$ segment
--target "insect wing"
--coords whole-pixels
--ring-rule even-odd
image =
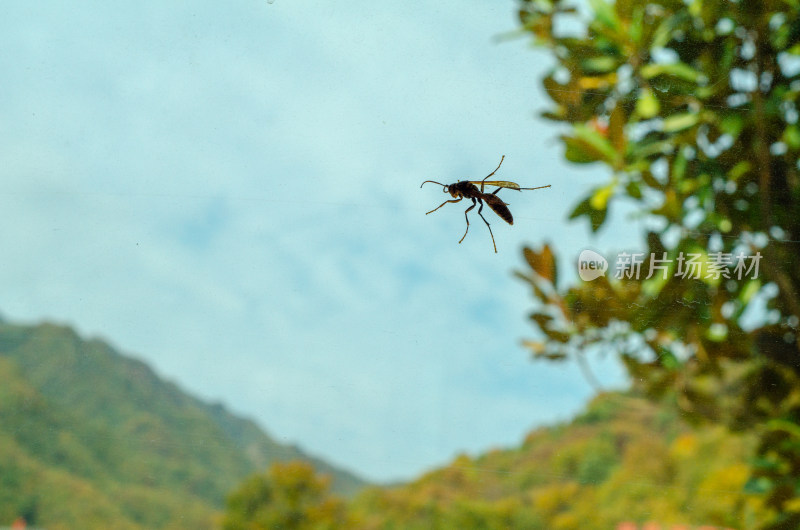
[[[469,181],[476,185],[481,185],[493,187],[493,186],[518,190],[521,190],[519,184],[509,181]]]

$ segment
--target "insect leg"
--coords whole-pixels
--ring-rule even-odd
[[[479,216],[481,217],[487,226],[488,230],[489,228],[490,235],[492,239],[493,244],[495,253],[497,253],[497,250],[496,245],[490,225],[487,220],[483,217],[481,212],[484,204],[481,201],[481,205],[478,211]]]
[[[461,198],[452,200],[448,200],[442,203],[441,205],[434,209],[426,213],[426,215],[431,213],[437,210],[443,206],[448,203],[455,203],[460,202],[463,198],[464,197]]]
[[[497,167],[496,166],[495,170],[485,177],[481,183],[481,187],[480,190],[482,194],[484,191],[484,186],[483,181],[487,180],[490,177],[494,175],[501,165],[504,159],[504,155],[502,155],[501,160]]]
[[[459,244],[463,241],[467,234],[469,227],[468,212],[474,208],[476,204],[476,199],[472,198],[473,203],[470,207],[465,210],[465,217],[467,225],[467,228],[464,235],[459,242]],[[482,208],[482,204],[481,202],[481,206]]]

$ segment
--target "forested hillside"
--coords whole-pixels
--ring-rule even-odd
[[[651,528],[667,528],[677,524],[684,528],[712,527],[751,528],[766,515],[759,499],[744,492],[748,476],[748,455],[752,454],[755,435],[735,436],[721,427],[693,428],[684,422],[676,406],[667,399],[658,405],[632,394],[609,393],[597,397],[583,414],[566,424],[533,430],[519,447],[492,451],[476,457],[460,456],[449,465],[429,473],[410,484],[390,489],[370,488],[349,505],[350,514],[360,528],[379,529],[479,528],[500,530],[505,528],[608,530],[626,522],[635,524],[658,523]]]
[[[121,355],[103,341],[82,339],[69,328],[52,325],[26,326],[0,325],[0,524],[20,517],[49,529],[84,527],[147,528],[214,528],[223,523],[224,498],[236,498],[228,508],[228,521],[246,521],[248,516],[234,513],[243,506],[269,520],[325,520],[328,528],[477,528],[608,529],[624,522],[750,528],[767,515],[757,496],[747,494],[748,466],[756,435],[734,435],[719,426],[698,428],[687,424],[670,398],[656,404],[632,393],[599,395],[573,422],[532,431],[519,447],[493,450],[478,456],[462,456],[406,485],[368,488],[346,503],[335,499],[351,495],[364,485],[357,478],[304,455],[298,449],[275,443],[252,422],[233,416],[220,405],[207,405],[157,377],[146,365]],[[281,493],[281,488],[301,486],[307,482],[315,498],[305,500]],[[293,460],[312,462],[315,472],[293,465],[273,465]],[[332,491],[325,491],[327,483],[311,476],[332,475]],[[253,475],[272,466],[272,472],[257,481]],[[270,491],[272,502],[258,496]]]
[[[569,423],[533,430],[518,447],[494,450],[475,457],[461,455],[448,465],[428,473],[407,485],[369,488],[348,504],[325,490],[325,480],[307,467],[291,464],[275,464],[268,472],[243,482],[229,498],[224,530],[283,528],[308,529],[464,529],[503,530],[511,528],[551,530],[718,529],[751,529],[763,523],[769,515],[756,488],[748,484],[749,456],[756,441],[755,434],[735,435],[719,426],[696,428],[686,423],[674,401],[652,402],[632,392],[600,394],[583,413]]]
[[[351,495],[363,485],[359,479],[302,453],[297,448],[276,443],[252,422],[233,415],[218,404],[212,406],[190,396],[173,384],[162,380],[143,363],[124,356],[103,341],[82,339],[70,328],[48,324],[26,327],[0,322],[0,526],[21,515],[29,522],[52,529],[87,527],[142,528],[208,528],[214,526],[227,492],[246,476],[265,468],[272,462],[298,459],[311,462],[316,470],[333,475],[334,490],[344,495]]]

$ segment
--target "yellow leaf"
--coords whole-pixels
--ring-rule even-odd
[[[659,101],[654,94],[649,88],[646,88],[641,91],[636,104],[636,112],[641,118],[646,119],[652,118],[658,114],[660,110],[660,105]]]
[[[606,208],[608,201],[613,194],[614,185],[610,184],[595,191],[590,200],[590,204],[593,209],[598,210],[603,210]]]

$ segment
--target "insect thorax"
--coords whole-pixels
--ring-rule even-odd
[[[467,197],[465,198],[480,196],[480,190],[473,184],[469,181],[459,181],[459,182],[449,185],[447,190],[454,198]]]

